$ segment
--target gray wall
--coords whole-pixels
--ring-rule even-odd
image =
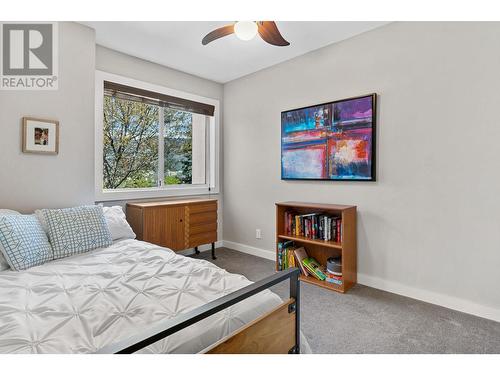
[[[1,131],[0,144],[0,208],[10,208],[28,212],[40,207],[61,207],[82,204],[92,203],[94,198],[94,83],[95,59],[95,39],[94,30],[75,23],[59,23],[59,89],[55,91],[0,91],[0,127]],[[60,124],[60,145],[59,156],[27,154],[21,153],[21,120],[22,116],[28,116],[58,120]]]
[[[499,138],[498,112],[500,96],[500,49],[496,48],[500,31],[500,23],[395,23],[225,84],[224,139],[225,162],[224,175],[224,240],[274,252],[275,219],[274,202],[290,200],[358,205],[358,246],[360,282],[491,317],[500,320],[500,273],[498,269],[500,262],[500,209]],[[377,162],[378,166],[378,182],[305,182],[280,180],[280,111],[364,94],[379,93]],[[255,239],[255,228],[262,228],[263,240]]]
[[[223,87],[221,84],[185,73],[157,64],[109,49],[98,45],[96,49],[96,69],[99,70],[135,79],[202,96],[222,100],[223,96]]]

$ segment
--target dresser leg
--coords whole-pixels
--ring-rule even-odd
[[[215,255],[215,243],[213,243],[211,244],[212,254],[212,258],[213,260],[217,259]]]
[[[195,254],[200,254],[200,250],[199,252],[198,247],[197,245],[194,249],[195,250]]]

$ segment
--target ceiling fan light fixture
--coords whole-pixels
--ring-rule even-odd
[[[202,40],[202,44],[206,45],[216,40],[229,35],[234,34],[236,35],[238,39],[246,41],[250,40],[258,34],[264,42],[274,46],[279,46],[281,47],[291,45],[288,41],[284,39],[274,21],[237,21],[237,22],[220,27],[208,33]]]
[[[239,21],[234,24],[234,32],[237,37],[242,40],[247,41],[252,39],[257,35],[258,31],[258,27],[255,21]]]

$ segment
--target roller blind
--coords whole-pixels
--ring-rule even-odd
[[[129,86],[108,81],[104,81],[104,94],[108,96],[115,97],[121,99],[151,104],[183,111],[200,114],[213,117],[215,108],[213,105],[198,102],[150,91]]]

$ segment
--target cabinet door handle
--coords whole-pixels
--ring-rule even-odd
[[[180,222],[183,222],[182,218],[181,220],[180,218]]]

